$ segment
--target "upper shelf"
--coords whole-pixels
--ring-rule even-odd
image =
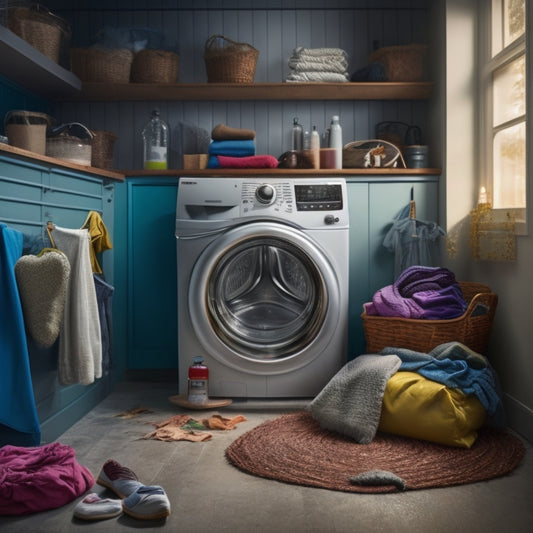
[[[256,83],[250,84],[228,83],[202,83],[153,84],[137,83],[118,84],[98,83],[83,83],[81,92],[68,94],[60,99],[71,101],[148,101],[152,100],[167,101],[178,100],[193,101],[254,100],[417,100],[428,99],[431,95],[434,82],[424,82],[322,83],[314,83]]]
[[[12,81],[38,95],[54,100],[74,92],[78,92],[81,88],[81,81],[71,72],[65,69],[41,53],[25,41],[5,27],[0,25],[0,73]]]

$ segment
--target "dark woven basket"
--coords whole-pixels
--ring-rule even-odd
[[[463,295],[468,304],[468,308],[462,316],[454,319],[444,320],[426,320],[376,316],[367,315],[365,310],[361,315],[363,322],[367,353],[378,353],[386,347],[405,348],[424,353],[428,353],[437,346],[443,343],[455,341],[460,342],[476,352],[483,354],[487,353],[490,334],[498,300],[498,296],[486,285],[473,282],[460,282]],[[478,314],[477,309],[479,305],[484,306],[486,313]]]
[[[179,55],[170,51],[150,49],[144,49],[135,54],[131,69],[131,81],[137,83],[175,83],[178,81],[179,69]]]
[[[93,130],[91,166],[98,168],[107,169],[111,168],[113,164],[114,144],[118,137],[114,133],[102,130]]]
[[[71,32],[69,24],[64,20],[58,17],[43,7],[36,4],[29,7],[16,7],[9,9],[8,20],[8,28],[17,35],[54,62],[59,63],[66,68],[65,59],[68,64],[68,50],[70,46]]]
[[[204,57],[208,79],[209,83],[253,83],[259,51],[250,45],[245,43],[239,43],[220,35],[213,35],[206,42],[205,46]]]
[[[410,82],[423,81],[425,77],[425,72],[424,63],[427,46],[422,44],[409,44],[411,45],[394,46],[379,48],[372,53],[368,59],[372,62],[378,62],[383,64],[387,80],[391,82]]]
[[[81,81],[90,82],[117,83],[129,83],[130,79],[131,69],[134,53],[128,49],[103,49],[92,47],[90,48],[75,48],[71,49],[71,63],[73,73],[79,77]]]

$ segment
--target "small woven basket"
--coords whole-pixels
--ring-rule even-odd
[[[137,83],[175,83],[178,81],[179,69],[179,55],[170,51],[150,49],[144,49],[135,54],[131,69],[131,81]]]
[[[443,343],[455,341],[462,343],[478,353],[486,354],[493,320],[498,300],[498,296],[486,285],[473,282],[459,282],[465,299],[468,303],[468,308],[461,317],[447,320],[427,320],[367,315],[365,310],[361,315],[363,323],[367,353],[378,353],[386,347],[405,348],[424,353],[428,353],[437,346]],[[479,313],[480,308],[483,312]]]
[[[113,164],[114,144],[118,137],[112,132],[101,130],[93,130],[91,166],[98,168],[107,169],[111,168]]]
[[[134,55],[132,51],[128,49],[111,49],[89,48],[73,48],[71,51],[71,63],[73,73],[79,77],[81,81],[90,82],[121,83],[129,83],[130,79],[131,67]]]
[[[44,55],[55,62],[60,63],[64,66],[64,54],[69,52],[71,33],[70,27],[67,22],[52,13],[42,6],[36,4],[29,7],[14,7],[9,10],[8,21],[8,28],[14,33],[27,42]]]
[[[253,83],[259,51],[250,45],[245,43],[239,43],[220,35],[213,35],[206,41],[204,55],[205,64],[209,83]]]
[[[410,44],[412,45],[395,46],[379,48],[372,53],[369,58],[369,62],[378,62],[383,64],[388,82],[412,82],[424,80],[425,74],[424,63],[427,46],[422,44]]]

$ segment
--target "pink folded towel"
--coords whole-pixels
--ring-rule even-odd
[[[274,156],[268,155],[259,155],[239,157],[235,157],[218,155],[217,157],[220,168],[276,168],[278,165],[278,161]]]

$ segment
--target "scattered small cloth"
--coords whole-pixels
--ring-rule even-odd
[[[219,124],[213,128],[211,136],[213,140],[217,141],[226,140],[251,140],[255,139],[256,134],[254,130],[249,129],[245,129],[233,128],[228,126],[224,124]]]
[[[371,470],[349,478],[351,483],[355,485],[372,486],[383,486],[392,485],[397,487],[400,491],[404,491],[406,487],[405,481],[398,476],[388,471],[380,470]]]
[[[174,441],[185,440],[195,442],[200,442],[212,439],[212,434],[206,431],[207,429],[226,430],[234,429],[237,424],[247,420],[241,414],[231,419],[223,417],[219,415],[214,415],[207,419],[197,420],[187,415],[176,415],[162,422],[153,424],[157,429],[143,436],[142,439],[154,439],[164,441]]]
[[[218,155],[216,157],[219,168],[277,168],[278,164],[278,160],[274,156],[268,155],[261,155],[242,157],[234,157]],[[215,164],[214,162],[210,161],[210,164]],[[210,166],[209,168],[218,168],[216,167]]]
[[[147,408],[142,407],[138,407],[115,415],[115,417],[124,419],[128,419],[133,418],[141,414],[150,413],[154,412]]]
[[[60,251],[45,247],[38,255],[22,255],[15,264],[15,273],[23,310],[25,325],[32,338],[40,345],[47,348],[53,345],[59,335],[66,300],[67,288],[71,268],[67,256]]]

